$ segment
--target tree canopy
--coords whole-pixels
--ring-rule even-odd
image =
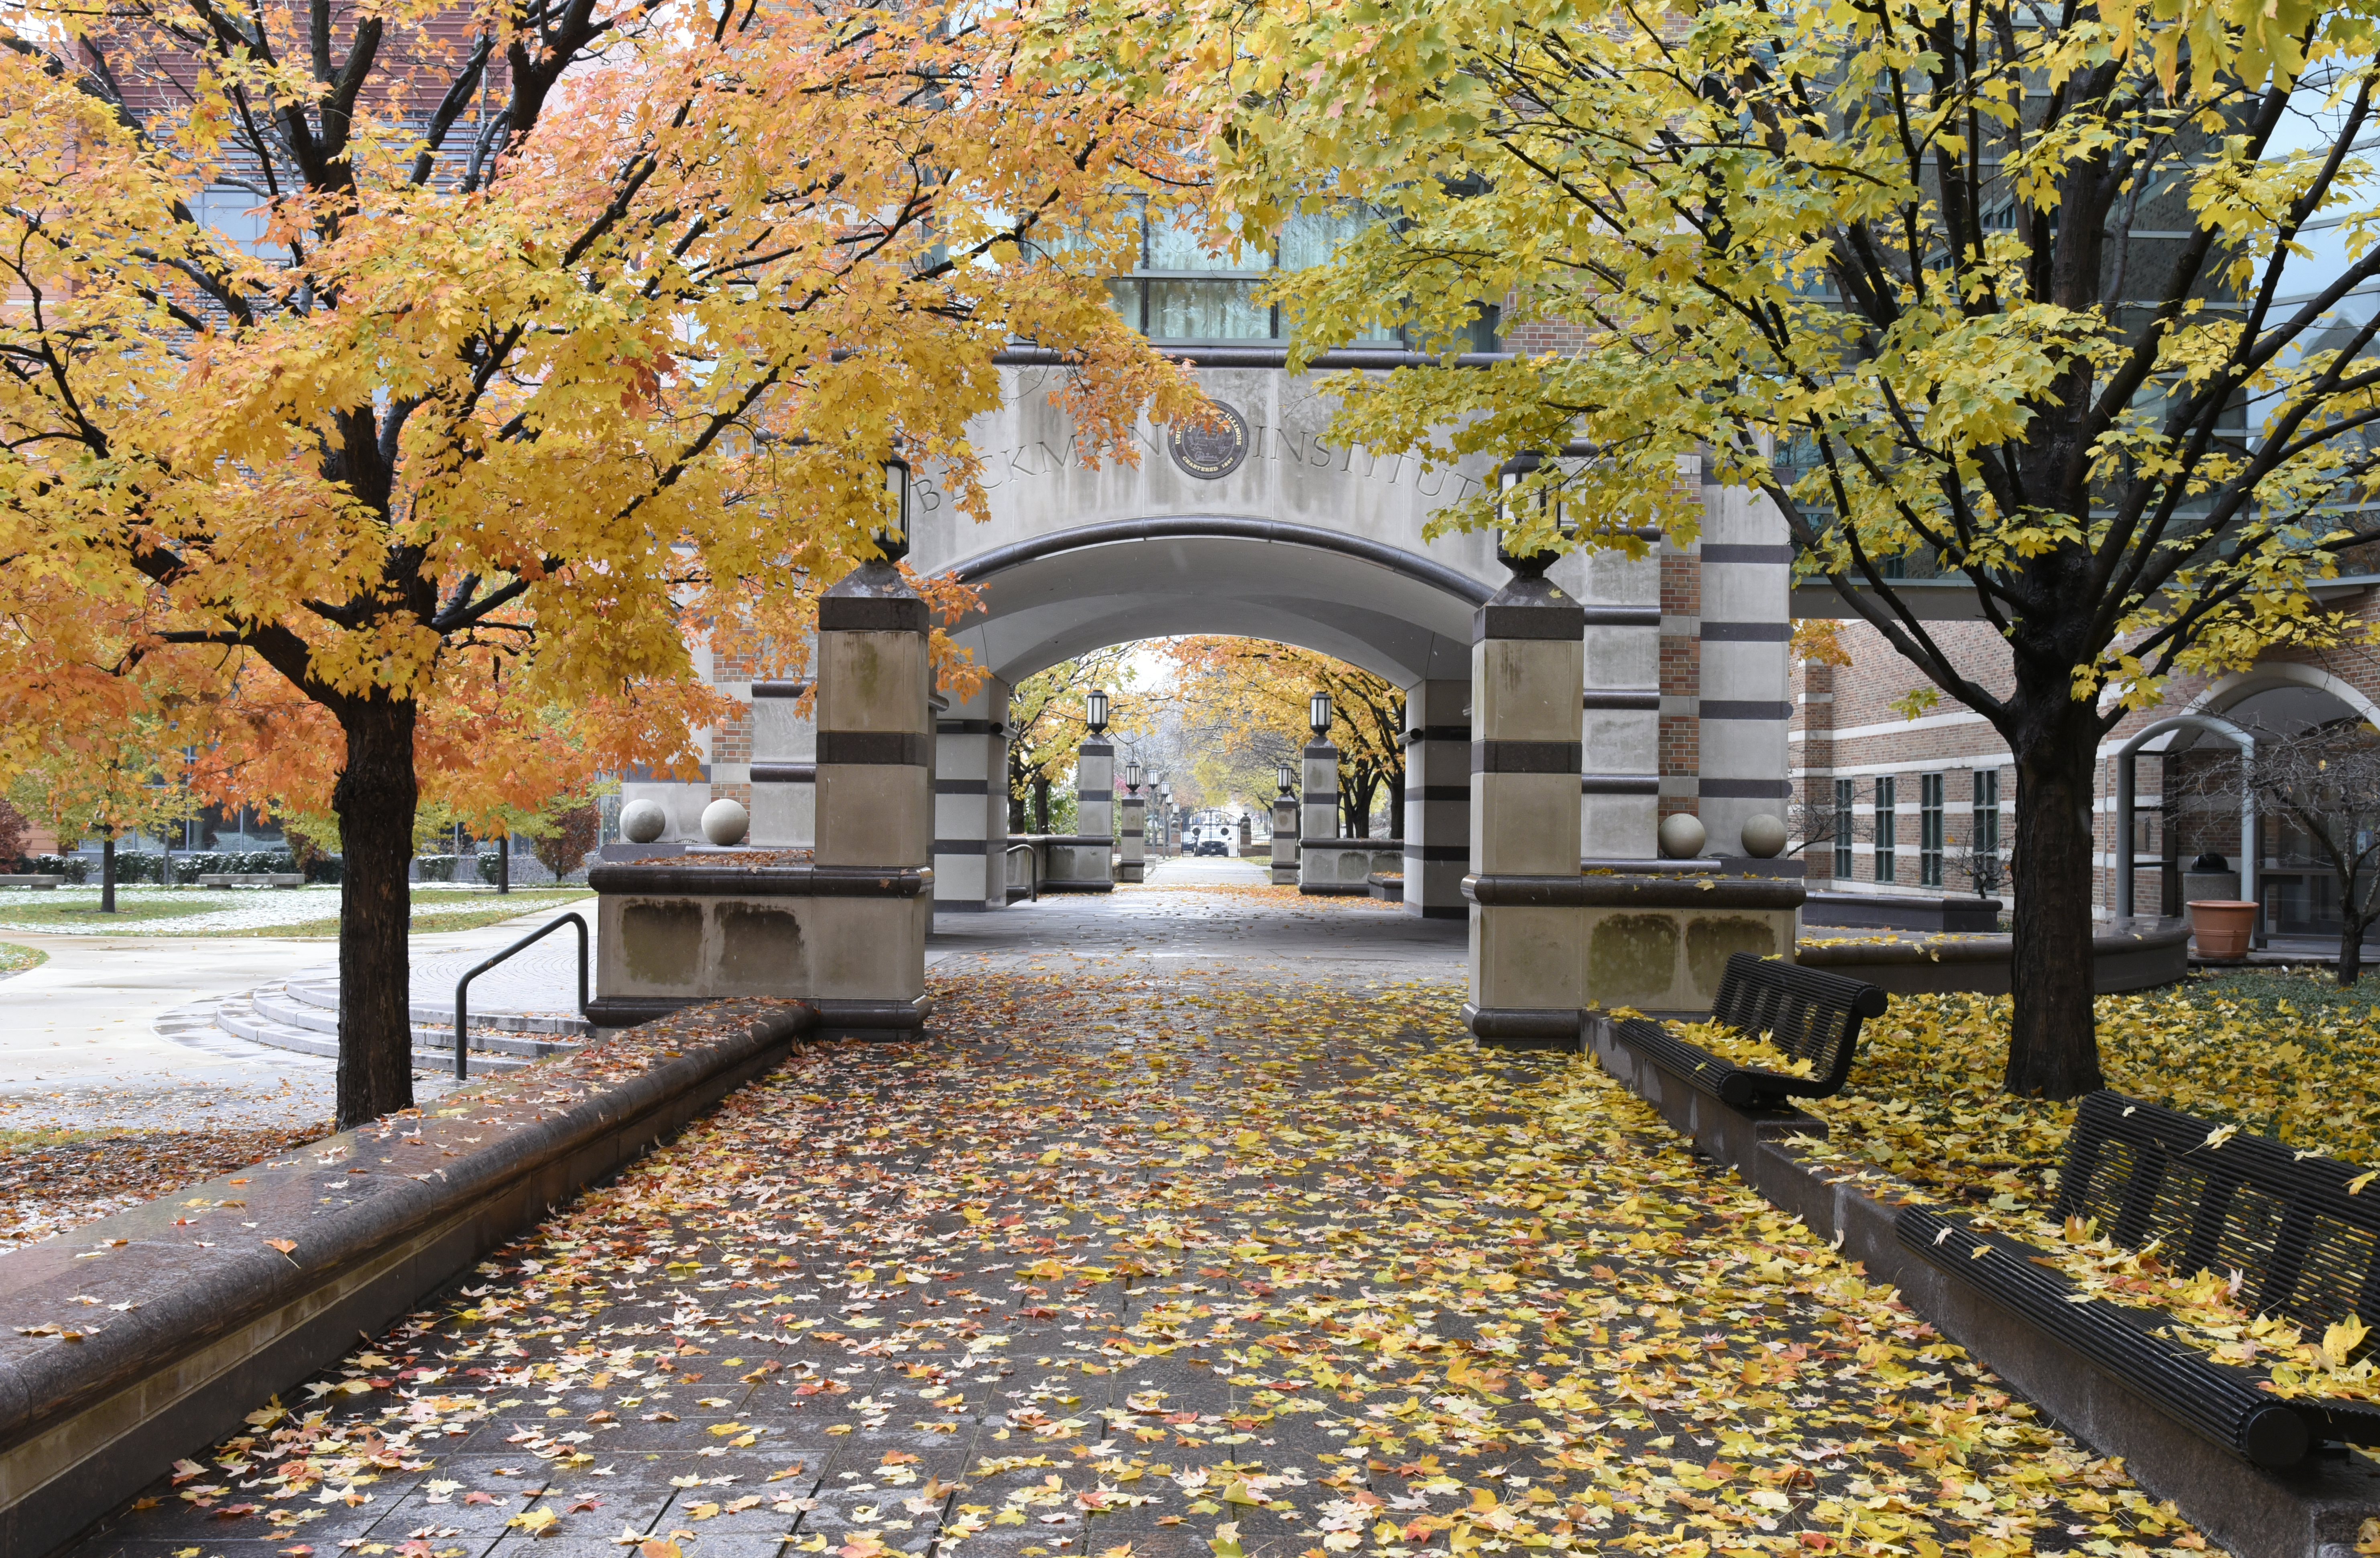
[[[1431,457],[1572,451],[1529,482],[1562,486],[1580,545],[1632,547],[1641,523],[1691,542],[1702,510],[1681,460],[1775,503],[1801,561],[1948,696],[1988,719],[2017,758],[2017,1008],[2008,1084],[2064,1097],[2097,1085],[2089,967],[2094,751],[2101,736],[2174,677],[2240,666],[2267,646],[2340,631],[2310,589],[2363,533],[2375,462],[2380,315],[2354,299],[2380,273],[2370,163],[2374,7],[2193,0],[2043,10],[1998,0],[1870,0],[1780,7],[1749,0],[1651,12],[1599,0],[1387,0],[1361,6],[1254,7],[1222,1],[1185,13],[1175,48],[1197,61],[1220,207],[1244,229],[1262,232],[1301,205],[1360,201],[1384,215],[1324,264],[1277,283],[1297,303],[1294,361],[1387,325],[1448,347],[1444,367],[1337,379],[1339,438]],[[1963,660],[1900,582],[1905,573],[1950,579],[2008,646],[2007,677]],[[1548,345],[1457,368],[1451,353],[1481,305],[1498,306],[1507,339]],[[1441,516],[1444,527],[1494,523],[1486,493]],[[1530,506],[1515,549],[1553,542],[1550,513]],[[1077,23],[1056,46],[1080,54],[1100,34]]]

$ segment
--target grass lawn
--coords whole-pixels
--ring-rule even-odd
[[[118,907],[113,915],[101,912],[95,894],[88,898],[64,898],[60,893],[20,893],[0,899],[0,920],[18,928],[70,927],[125,924],[203,914],[227,906],[194,893],[185,895],[135,895],[128,889],[118,888]]]
[[[7,943],[0,943],[0,975],[18,973],[38,967],[47,960],[47,953],[34,949]]]
[[[426,898],[418,891],[412,902],[411,931],[417,934],[470,930],[494,924],[543,908],[564,907],[594,896],[588,889],[576,888],[516,890],[507,895],[453,894]],[[205,932],[224,936],[270,936],[285,938],[335,938],[339,929],[339,918],[334,913],[266,927],[245,927]]]

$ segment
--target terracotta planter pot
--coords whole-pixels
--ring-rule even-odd
[[[2199,956],[2210,959],[2233,959],[2245,957],[2255,923],[2257,904],[2242,900],[2194,900],[2188,903],[2194,947]]]

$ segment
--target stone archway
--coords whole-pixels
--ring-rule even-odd
[[[1237,634],[1298,644],[1359,665],[1405,689],[1408,733],[1402,838],[1408,909],[1428,918],[1463,918],[1460,884],[1470,857],[1469,684],[1473,616],[1493,591],[1461,569],[1372,538],[1296,522],[1196,513],[1100,521],[1046,532],[973,554],[944,571],[979,590],[984,608],[950,630],[992,674],[982,693],[938,721],[935,848],[937,903],[944,908],[1000,906],[1007,884],[993,864],[1004,846],[1005,696],[1019,681],[1050,665],[1114,643],[1194,633]]]

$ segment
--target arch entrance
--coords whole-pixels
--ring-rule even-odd
[[[1005,697],[1023,676],[1099,646],[1189,632],[1246,635],[1296,643],[1361,665],[1406,689],[1408,758],[1403,815],[1408,911],[1462,917],[1473,797],[1472,648],[1475,614],[1509,579],[1487,534],[1430,535],[1434,517],[1494,479],[1484,459],[1428,471],[1410,457],[1333,444],[1326,432],[1335,405],[1308,376],[1286,372],[1278,348],[1189,349],[1203,389],[1224,413],[1221,431],[1139,428],[1134,461],[1089,462],[1064,410],[1049,395],[1062,368],[1022,351],[1003,356],[1004,404],[969,429],[987,469],[988,518],[958,515],[934,470],[920,470],[913,493],[909,563],[922,574],[949,574],[979,587],[984,609],[953,629],[992,677],[977,700],[936,712],[934,895],[944,910],[1003,904]],[[1787,809],[1789,549],[1781,522],[1763,499],[1707,485],[1686,467],[1677,480],[1701,493],[1704,529],[1694,545],[1561,561],[1550,578],[1585,610],[1577,800],[1584,855],[1615,860],[1652,858],[1661,814],[1699,813],[1714,854],[1736,853],[1744,819]],[[765,817],[795,818],[814,750],[770,687],[721,680],[722,690],[753,695],[748,749],[715,743],[707,793],[750,788],[757,840]],[[1415,359],[1382,353],[1342,355],[1323,366],[1393,369]]]

